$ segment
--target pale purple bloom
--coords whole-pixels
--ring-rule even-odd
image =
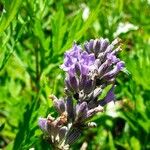
[[[38,124],[42,131],[43,130],[45,132],[47,132],[47,119],[45,118],[39,118],[38,123]]]
[[[51,96],[55,107],[59,114],[59,117],[54,118],[50,115],[46,118],[39,118],[39,124],[40,128],[47,134],[48,141],[50,141],[53,146],[60,149],[64,149],[68,150],[70,145],[74,143],[79,137],[84,127],[96,127],[96,124],[94,122],[88,123],[89,119],[99,112],[103,112],[103,107],[110,102],[115,100],[114,90],[115,86],[115,81],[116,77],[120,71],[124,69],[125,66],[123,61],[120,60],[117,56],[117,54],[120,50],[120,46],[118,46],[119,40],[115,40],[111,43],[106,39],[100,38],[102,39],[91,40],[84,44],[84,48],[75,44],[73,46],[70,50],[66,52],[64,57],[64,61],[60,68],[66,72],[65,85],[65,91],[66,97],[58,100],[56,96]],[[99,99],[99,97],[103,92],[103,91],[108,85],[112,85],[110,89],[106,94],[106,95],[103,99]],[[74,103],[74,99],[76,100]]]
[[[79,122],[83,121],[83,118],[84,120],[87,116],[88,107],[87,106],[87,102],[82,102],[81,104],[77,104],[75,110],[76,108],[76,110],[75,114],[76,112],[75,116],[76,114],[75,118],[75,122]]]
[[[94,66],[95,58],[94,54],[89,54],[85,51],[82,51],[81,47],[80,47],[75,44],[74,44],[72,49],[69,51],[65,53],[64,64],[61,65],[61,68],[65,71],[71,76],[74,76],[78,74],[87,75],[89,73],[90,67],[92,67],[93,64]]]
[[[119,71],[120,71],[125,67],[125,63],[123,61],[119,61],[121,62],[118,62],[116,66],[117,66],[118,70]]]
[[[109,80],[116,76],[124,67],[124,63],[125,62],[121,61],[119,62],[115,65],[113,69],[108,72],[101,77],[102,78],[106,80]]]
[[[109,53],[107,54],[107,58],[110,62],[111,63],[115,64],[116,63],[120,60],[114,55],[115,54]]]

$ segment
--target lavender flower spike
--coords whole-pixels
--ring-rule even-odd
[[[74,43],[73,47],[65,53],[64,59],[64,63],[59,67],[66,73],[65,82],[65,91],[66,97],[59,99],[54,96],[49,97],[53,100],[53,103],[58,113],[58,117],[54,118],[49,114],[47,118],[39,118],[39,126],[42,130],[46,136],[49,142],[55,149],[64,150],[68,150],[71,145],[79,138],[82,132],[85,128],[96,127],[96,123],[88,121],[99,112],[101,113],[104,111],[103,107],[110,102],[115,100],[115,96],[114,92],[115,86],[115,82],[117,75],[125,68],[125,63],[117,57],[117,54],[121,49],[119,45],[119,40],[115,39],[112,43],[107,39],[100,38],[100,39],[91,40],[85,43],[83,47]],[[100,100],[99,97],[103,92],[108,85],[111,86],[104,99]]]

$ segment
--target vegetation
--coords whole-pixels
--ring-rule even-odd
[[[110,0],[106,1],[102,0],[91,0],[93,1],[79,0],[74,1],[68,0],[57,1],[55,0],[1,0],[0,3],[0,148],[8,149],[21,150],[33,148],[41,150],[42,149],[47,150],[51,149],[49,145],[44,139],[42,131],[38,127],[38,120],[39,116],[46,116],[51,112],[55,117],[56,112],[52,106],[52,101],[48,98],[50,94],[54,94],[59,97],[63,95],[64,91],[64,73],[59,67],[63,61],[63,53],[72,46],[73,42],[82,43],[87,40],[103,37],[107,38],[111,41],[117,37],[122,39],[122,51],[119,56],[125,61],[128,72],[120,74],[116,84],[116,112],[112,113],[108,107],[105,112],[92,119],[98,124],[98,127],[84,132],[78,142],[73,145],[71,149],[80,149],[81,146],[86,145],[88,150],[112,149],[138,150],[150,149],[150,95],[150,49],[150,4],[149,0]]]

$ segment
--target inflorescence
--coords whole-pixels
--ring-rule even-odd
[[[79,137],[83,129],[89,127],[96,127],[96,123],[90,122],[90,118],[94,116],[97,113],[103,111],[103,107],[108,103],[115,100],[114,91],[115,85],[115,81],[116,77],[120,71],[124,68],[124,62],[119,59],[116,55],[121,49],[119,45],[119,40],[117,39],[110,43],[108,39],[99,39],[91,40],[83,44],[83,48],[75,43],[71,49],[65,53],[64,63],[59,67],[66,72],[65,85],[65,89],[66,97],[63,99],[59,99],[53,95],[50,97],[53,101],[55,107],[59,114],[58,118],[54,118],[50,115],[46,118],[39,118],[39,125],[47,137],[48,141],[52,144],[55,149],[65,150],[69,149],[69,146],[75,142]],[[111,87],[104,98],[101,99],[99,98],[104,90],[109,84]]]

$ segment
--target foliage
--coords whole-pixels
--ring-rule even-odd
[[[98,124],[98,128],[92,129],[83,133],[82,137],[77,143],[73,145],[72,149],[79,149],[83,143],[88,143],[88,149],[136,149],[150,149],[150,145],[149,141],[150,137],[150,107],[150,78],[150,53],[149,49],[150,43],[150,18],[150,4],[148,0],[137,0],[133,1],[129,0],[111,0],[113,1],[95,0],[91,1],[81,0],[74,1],[68,0],[57,1],[53,0],[27,0],[23,1],[19,0],[1,0],[0,3],[0,148],[11,149],[27,149],[31,148],[40,149],[50,149],[50,147],[44,139],[42,133],[37,125],[38,116],[47,116],[48,113],[53,113],[56,115],[48,96],[53,93],[59,97],[63,90],[63,85],[64,75],[59,67],[62,62],[64,51],[71,47],[72,43],[76,41],[81,43],[87,39],[103,37],[113,40],[118,32],[118,36],[122,39],[123,50],[121,56],[126,63],[126,67],[129,71],[129,75],[121,74],[116,84],[118,85],[116,90],[117,98],[116,106],[117,112],[115,116],[110,116],[110,112],[106,108],[106,113],[97,115],[94,119]],[[83,17],[83,14],[89,10],[89,16]],[[121,31],[117,32],[121,22],[123,26]]]

